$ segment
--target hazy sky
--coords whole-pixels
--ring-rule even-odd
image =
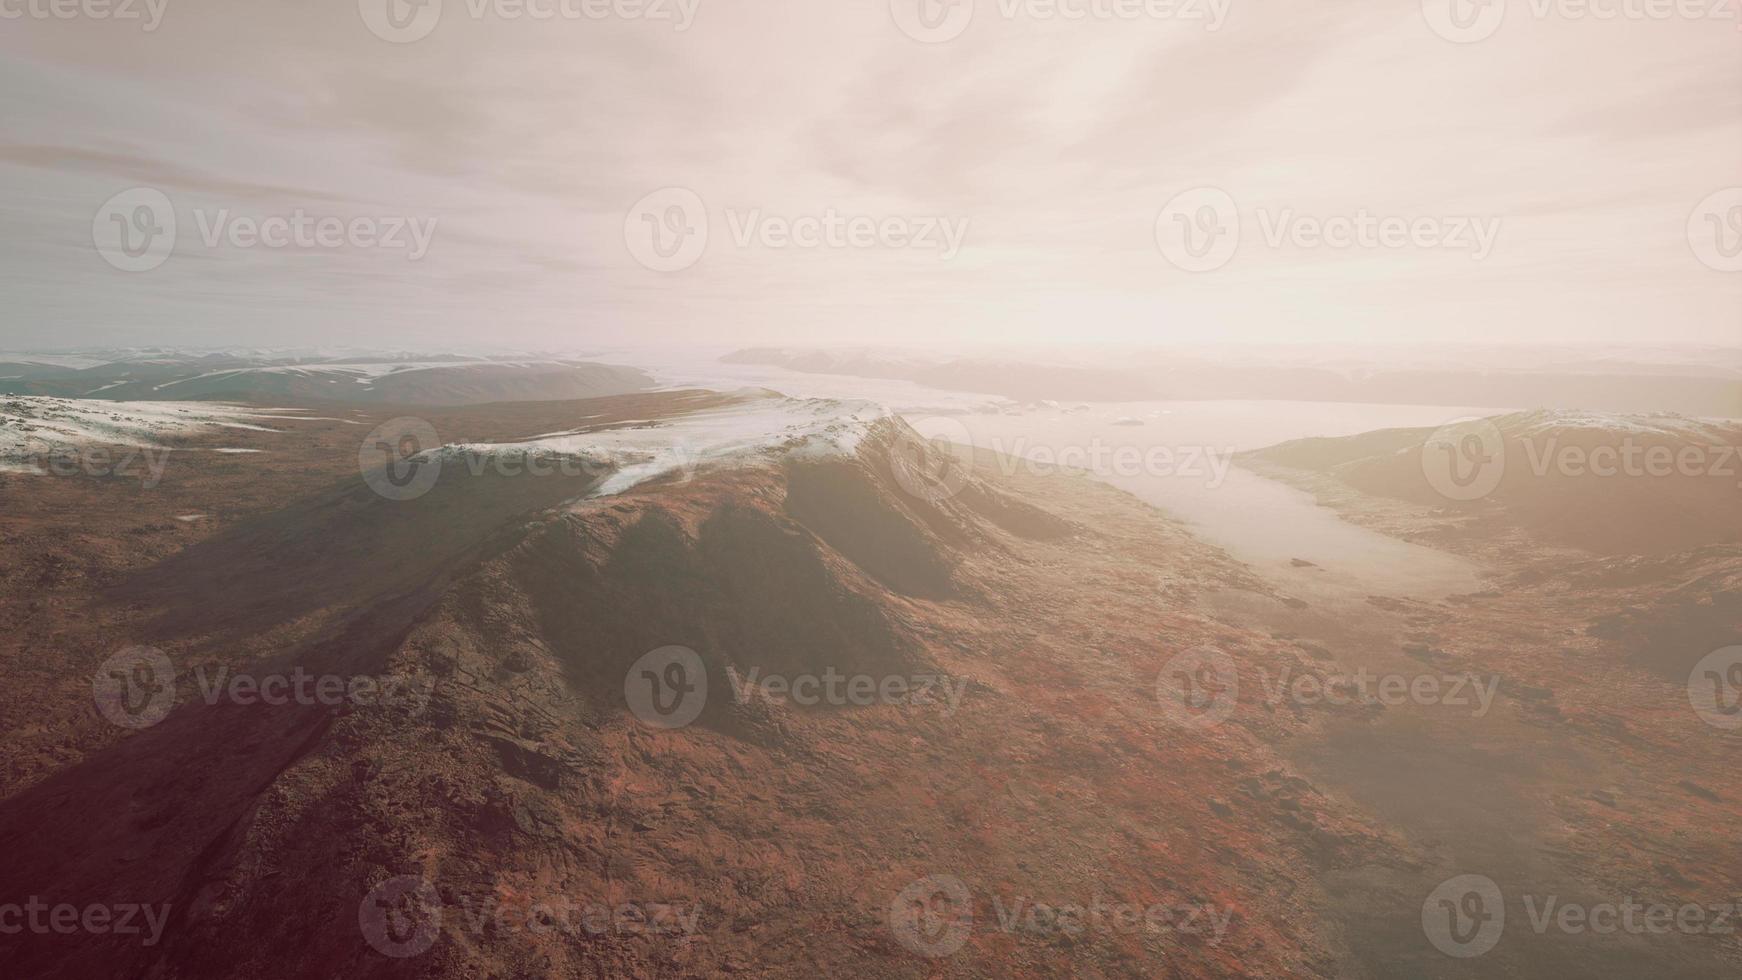
[[[1742,173],[1742,31],[1733,0],[1679,0],[1711,16],[1651,18],[1646,0],[1592,0],[1605,19],[1578,3],[1392,0],[764,0],[304,0],[0,0],[0,279],[3,346],[101,344],[475,343],[550,346],[655,342],[1434,341],[1688,342],[1742,346],[1742,203]],[[1330,248],[1315,236],[1364,215],[1372,238]],[[159,199],[174,213],[173,251],[122,255],[116,245],[166,244]],[[307,234],[275,236],[272,220],[302,216]],[[137,20],[94,16],[121,3]],[[256,224],[281,248],[253,243]]]

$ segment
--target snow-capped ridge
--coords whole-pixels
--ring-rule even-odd
[[[894,417],[886,407],[869,401],[813,398],[796,400],[765,389],[740,389],[727,404],[662,419],[579,428],[511,443],[452,444],[435,451],[446,454],[521,455],[531,458],[567,457],[614,470],[593,492],[594,497],[617,494],[652,479],[673,473],[689,473],[705,465],[750,465],[784,457],[811,458],[853,454],[876,424]]]

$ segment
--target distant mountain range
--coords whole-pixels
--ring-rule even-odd
[[[1595,409],[1616,412],[1675,411],[1697,416],[1742,417],[1742,365],[1733,351],[1705,350],[1667,351],[1475,348],[1368,353],[1310,349],[1098,351],[1063,357],[1036,350],[1005,354],[922,354],[872,349],[758,348],[740,349],[721,358],[728,363],[772,365],[803,372],[913,381],[936,388],[994,394],[1022,401],[1057,400],[1114,401],[1165,400],[1284,400]]]
[[[560,400],[631,393],[652,387],[652,379],[637,369],[545,355],[470,356],[455,354],[236,351],[188,352],[159,348],[43,353],[0,352],[0,393],[136,401],[234,400],[261,403],[276,401],[315,401],[432,406],[474,404],[498,401]]]

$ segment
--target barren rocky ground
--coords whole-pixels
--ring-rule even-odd
[[[255,430],[185,437],[153,488],[125,475],[0,476],[0,667],[11,682],[1,705],[0,894],[7,901],[159,910],[151,933],[43,928],[0,936],[19,976],[796,976],[1526,976],[1714,976],[1737,965],[1734,936],[1534,934],[1519,910],[1492,954],[1451,959],[1423,934],[1422,909],[1436,883],[1459,873],[1489,874],[1508,892],[1669,903],[1736,901],[1734,738],[1700,724],[1672,676],[1639,659],[1694,609],[1731,602],[1735,555],[1719,549],[1653,565],[1601,559],[1493,565],[1493,589],[1443,600],[1293,601],[1159,512],[1084,477],[964,474],[928,457],[950,492],[915,493],[898,423],[886,423],[850,456],[774,456],[753,465],[703,468],[593,498],[600,472],[508,473],[448,464],[427,494],[400,501],[375,492],[358,472],[363,435],[398,412],[371,407]],[[589,425],[625,425],[714,404],[718,396],[680,393],[416,412],[447,442],[490,443]],[[1467,704],[1353,697],[1357,667],[1403,677],[1468,678]],[[648,710],[674,693],[671,648],[685,649],[708,690],[683,725]],[[115,657],[147,646],[172,665],[159,688],[114,690]],[[266,702],[237,678],[337,678],[345,694]],[[828,677],[871,679],[805,703]]]

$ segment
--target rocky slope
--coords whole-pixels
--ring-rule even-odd
[[[1316,474],[1370,497],[1392,499],[1438,510],[1446,519],[1445,537],[1481,537],[1525,530],[1533,541],[1608,554],[1669,554],[1706,544],[1742,543],[1742,423],[1670,415],[1626,416],[1584,412],[1534,411],[1459,422],[1436,430],[1395,428],[1348,437],[1297,440],[1243,456],[1253,466]]]
[[[1336,975],[1346,953],[1320,916],[1319,872],[1394,850],[1388,837],[1299,777],[1272,747],[1312,718],[1242,698],[1224,724],[1184,725],[1156,693],[1173,656],[1213,641],[1245,672],[1300,666],[1311,654],[1287,640],[1211,618],[1196,602],[1205,591],[1267,592],[1235,563],[1129,497],[1077,478],[991,478],[884,420],[840,452],[772,452],[663,475],[601,497],[608,467],[542,477],[450,466],[416,499],[386,499],[334,461],[360,437],[340,423],[299,428],[299,455],[238,472],[187,462],[173,503],[102,482],[69,481],[93,561],[42,590],[8,577],[0,613],[16,626],[2,653],[31,698],[8,709],[9,750],[0,816],[0,894],[167,908],[157,942],[119,935],[0,935],[8,962],[23,975],[186,977],[248,974],[324,976],[919,975]],[[174,709],[137,731],[110,725],[90,693],[118,648],[156,647],[173,667]],[[561,414],[608,428],[698,408],[695,399],[640,397],[519,411],[511,426],[488,412],[430,419],[439,430],[510,439],[559,430]],[[306,674],[375,681],[399,696],[265,704],[210,685],[221,669],[256,677]],[[652,725],[637,684],[671,677],[669,658],[644,676],[645,659],[676,647],[692,651],[708,692],[688,725]],[[246,480],[258,497],[207,527],[160,529],[170,508],[204,507]],[[782,685],[744,694],[744,678],[870,678],[814,705]],[[31,508],[7,522],[6,548],[28,549],[53,513]],[[904,903],[935,888],[959,898],[945,923]],[[253,436],[287,455],[287,436]]]

